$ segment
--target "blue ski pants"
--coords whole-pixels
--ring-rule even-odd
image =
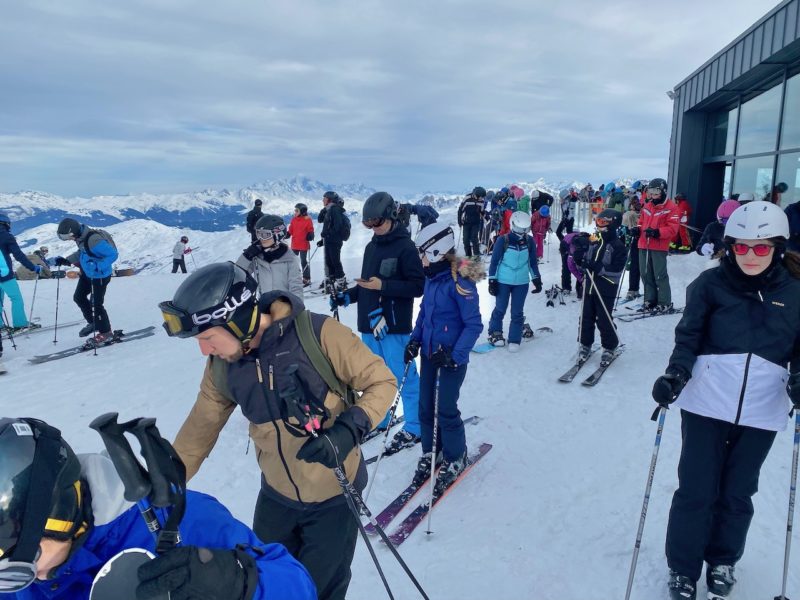
[[[444,460],[453,461],[462,457],[466,450],[465,429],[457,404],[461,389],[467,370],[466,364],[453,369],[439,369],[437,449],[442,449]],[[429,453],[432,449],[433,425],[437,378],[437,370],[426,356],[421,356],[420,392],[420,419],[422,426],[422,453]]]
[[[503,322],[508,306],[510,299],[511,303],[511,318],[508,337],[508,342],[519,344],[522,338],[522,330],[524,323],[524,306],[529,287],[527,284],[521,285],[514,285],[499,283],[495,307],[492,312],[489,324],[489,332],[503,331]]]
[[[23,327],[29,324],[25,311],[23,298],[18,284],[16,279],[13,278],[7,281],[0,282],[0,310],[3,306],[4,298],[7,295],[11,303],[12,319],[8,325],[14,327]]]
[[[376,340],[372,333],[361,333],[362,340],[376,355],[381,356],[397,380],[398,387],[400,386],[405,368],[404,357],[404,350],[410,338],[410,334],[389,334],[380,341]],[[412,361],[402,392],[403,413],[405,417],[403,429],[415,436],[420,437],[419,399],[420,393],[420,382],[416,367],[416,363]],[[383,428],[387,427],[389,423],[389,411],[378,427]]]

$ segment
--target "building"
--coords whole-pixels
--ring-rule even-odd
[[[695,224],[702,225],[713,219],[719,202],[735,193],[752,192],[756,199],[777,201],[783,208],[800,199],[800,0],[785,0],[669,92],[674,104],[670,149],[669,172],[670,194],[684,192],[693,204]]]

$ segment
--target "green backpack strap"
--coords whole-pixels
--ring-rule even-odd
[[[212,355],[210,358],[210,368],[212,381],[215,387],[227,400],[234,402],[233,398],[228,385],[228,363],[223,359]]]
[[[295,324],[299,340],[302,347],[315,369],[323,379],[329,388],[345,402],[348,409],[355,403],[354,391],[340,381],[334,372],[332,364],[323,351],[319,340],[314,332],[310,314],[308,310],[304,310],[295,317]]]

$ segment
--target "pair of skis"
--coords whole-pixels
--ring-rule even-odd
[[[638,313],[627,315],[625,314],[614,317],[623,322],[630,322],[639,320],[649,318],[667,315],[681,314],[685,307],[679,307],[677,308],[672,308],[668,310],[657,311],[636,312]]]
[[[406,446],[394,451],[389,451],[385,448],[382,453],[384,457],[390,456],[396,454],[401,451],[410,448],[414,447],[419,442],[419,438],[416,443]],[[464,425],[477,424],[481,419],[480,417],[476,416],[472,416],[462,420]],[[365,460],[365,464],[369,465],[377,461],[380,453]],[[402,416],[400,419],[403,420]]]
[[[601,362],[600,366],[588,377],[581,382],[583,386],[592,387],[598,383],[608,368],[624,350],[624,344],[616,348],[610,360]],[[582,368],[590,359],[594,353],[596,353],[599,347],[593,346],[588,356],[582,358],[578,358],[573,366],[559,378],[558,382],[567,383],[572,382]]]
[[[93,350],[96,347],[101,347],[140,339],[149,337],[155,334],[155,326],[150,326],[145,328],[140,329],[129,332],[125,332],[121,330],[115,330],[111,338],[104,342],[98,344],[94,342],[94,338],[91,338],[82,344],[77,346],[53,353],[42,355],[36,355],[28,360],[34,364],[39,364],[58,360]]]
[[[475,345],[471,350],[474,353],[481,354],[485,354],[490,352],[497,348],[507,346],[507,341],[504,341],[504,344],[496,346],[490,342],[486,342]],[[526,337],[523,334],[522,341],[527,342],[533,341],[543,335],[548,335],[553,333],[553,329],[545,326],[536,329],[533,333],[534,335]]]

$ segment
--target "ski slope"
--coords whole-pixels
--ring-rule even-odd
[[[481,357],[473,354],[460,402],[463,415],[481,415],[481,423],[467,428],[468,445],[492,442],[494,448],[434,512],[430,537],[421,526],[400,549],[430,596],[437,599],[495,599],[574,600],[623,598],[656,428],[650,417],[654,408],[649,389],[667,365],[678,315],[619,324],[620,337],[628,348],[593,389],[579,384],[599,363],[599,352],[570,385],[556,382],[575,354],[579,303],[568,300],[567,306],[545,307],[545,294],[527,296],[526,317],[533,327],[550,326],[555,334],[523,344],[518,355],[499,349]],[[8,345],[3,359],[10,372],[0,379],[3,416],[36,416],[59,427],[78,453],[100,451],[101,439],[87,427],[102,412],[119,411],[123,419],[155,415],[162,432],[172,439],[193,404],[205,362],[193,340],[170,339],[160,331],[154,337],[43,365],[29,365],[27,357],[77,344],[77,327],[59,331],[55,347],[52,332],[18,337],[16,352]],[[771,598],[780,592],[792,445],[791,431],[780,433],[764,467],[746,554],[737,567],[738,598],[753,600]],[[190,487],[216,495],[240,520],[251,523],[260,477],[252,447],[247,454],[247,423],[237,410]],[[663,551],[669,503],[677,482],[676,469],[680,446],[680,415],[668,412],[632,598],[666,598],[667,571]],[[114,329],[161,325],[157,302],[170,298],[183,278],[179,275],[153,273],[112,280],[105,299]],[[409,482],[419,451],[412,450],[383,460],[369,503],[376,513]],[[386,597],[382,585],[363,543],[359,541],[348,598],[361,600]],[[711,262],[696,255],[669,257],[674,301],[682,306],[686,285]],[[247,243],[246,232],[205,234],[203,261],[224,258],[213,237],[232,260]],[[397,598],[419,597],[386,548],[376,541],[377,551]],[[368,233],[354,221],[352,240],[345,245],[345,269],[349,279],[357,275]],[[53,322],[57,281],[39,281],[34,312],[46,325]],[[61,280],[59,318],[63,323],[81,316],[71,300],[75,280]],[[561,280],[557,246],[554,242],[544,253],[551,260],[541,265],[545,289]],[[788,596],[800,596],[800,544],[795,541]],[[481,309],[486,324],[494,304],[485,281],[479,284]],[[339,310],[344,323],[355,327],[356,307]],[[28,311],[35,282],[20,282]],[[326,298],[308,299],[311,310],[326,312]],[[313,259],[314,280],[318,282],[322,269],[322,252]],[[365,445],[365,456],[376,454],[378,438]],[[706,592],[701,582],[698,597]]]

